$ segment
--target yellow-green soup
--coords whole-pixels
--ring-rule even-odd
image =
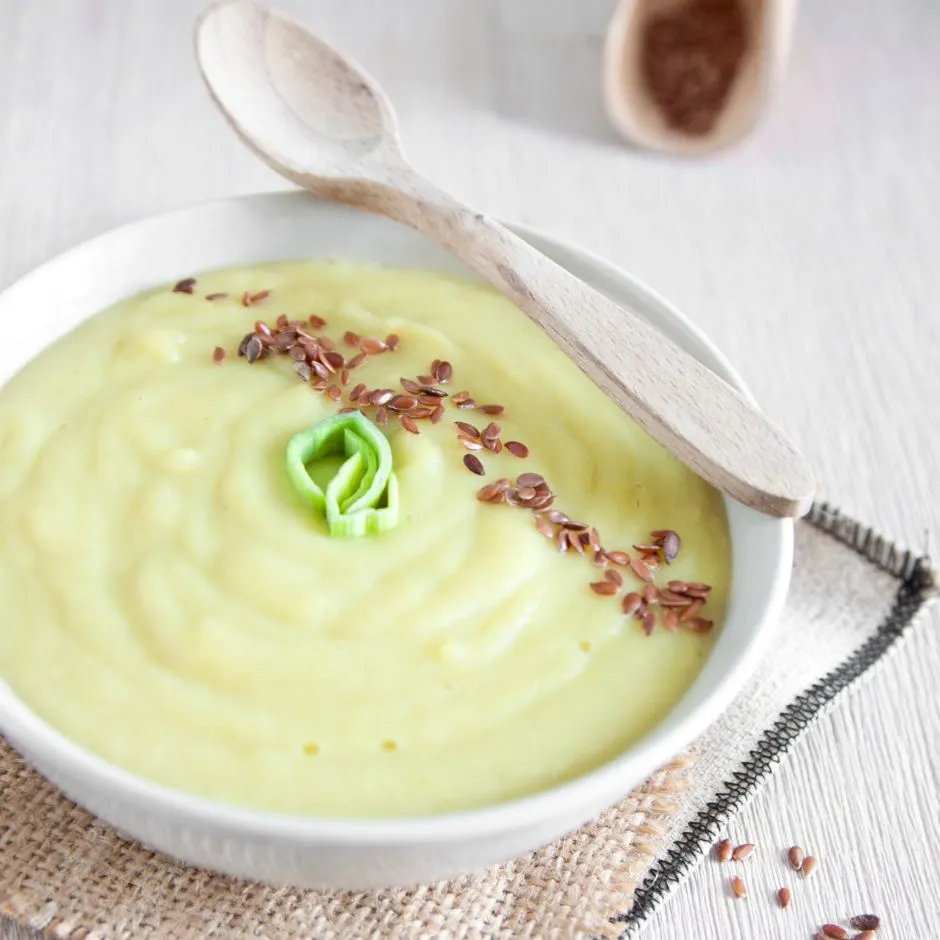
[[[715,634],[663,629],[661,608],[651,636],[620,609],[624,594],[644,586],[626,567],[619,594],[602,597],[588,586],[605,576],[586,553],[564,552],[537,530],[529,509],[480,502],[475,494],[487,482],[536,471],[550,483],[559,510],[596,526],[607,551],[650,542],[650,530],[675,529],[683,544],[676,560],[656,573],[657,584],[686,579],[714,586],[701,614],[720,624],[729,582],[729,540],[722,498],[626,418],[515,306],[484,286],[427,272],[328,262],[289,262],[201,274],[191,295],[165,287],[128,300],[88,321],[38,356],[0,391],[0,674],[30,707],[71,739],[142,777],[204,797],[270,810],[326,816],[415,816],[471,808],[526,795],[574,777],[617,755],[666,715],[698,674]],[[400,490],[400,523],[388,533],[346,539],[330,537],[325,521],[301,502],[284,472],[285,447],[292,435],[339,411],[356,383],[401,390],[398,379],[426,374],[436,357],[452,363],[453,377],[443,389],[506,407],[496,419],[445,401],[445,418],[409,434],[394,417],[386,427]],[[317,314],[347,360],[356,353],[341,337],[399,335],[398,349],[371,356],[354,371],[338,403],[297,378],[287,355],[248,364],[235,350],[258,317],[272,324],[280,314],[299,319]],[[501,425],[503,441],[524,441],[529,457],[477,452],[487,475],[469,473],[454,422]],[[246,307],[243,292],[271,294]],[[212,361],[217,344],[229,353],[223,363]]]

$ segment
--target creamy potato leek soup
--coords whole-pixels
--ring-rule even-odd
[[[668,713],[702,668],[723,616],[729,583],[729,538],[722,498],[626,418],[515,306],[485,286],[433,273],[338,262],[291,262],[212,272],[136,296],[90,319],[38,356],[0,391],[0,597],[0,674],[35,712],[75,742],[144,778],[202,797],[286,813],[350,817],[404,817],[469,809],[530,794],[585,773],[620,753]]]

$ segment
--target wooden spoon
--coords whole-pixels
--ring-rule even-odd
[[[365,72],[296,22],[250,0],[235,0],[209,7],[196,22],[195,41],[199,67],[215,101],[244,142],[277,172],[324,198],[351,204],[407,223],[443,246],[512,300],[551,337],[597,385],[653,437],[713,485],[747,505],[775,516],[800,516],[809,509],[816,486],[808,465],[782,433],[739,393],[636,316],[587,285],[491,219],[455,200],[416,173],[403,156],[394,111],[382,90]]]

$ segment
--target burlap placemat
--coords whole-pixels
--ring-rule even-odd
[[[700,858],[730,814],[739,809],[804,729],[891,648],[935,591],[937,580],[927,561],[897,547],[821,504],[797,528],[797,555],[792,589],[777,639],[760,670],[724,716],[694,746],[594,822],[550,846],[479,875],[408,890],[354,893],[330,893],[266,887],[193,870],[127,841],[61,796],[0,740],[0,936],[65,940],[247,938],[326,940],[330,938],[460,938],[470,940],[630,935]]]

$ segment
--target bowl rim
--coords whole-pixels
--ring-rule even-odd
[[[793,552],[794,529],[792,519],[774,520],[776,562],[771,575],[772,586],[754,617],[756,627],[727,671],[692,712],[664,731],[672,713],[668,714],[618,756],[573,779],[529,795],[477,808],[427,816],[394,818],[320,817],[255,809],[186,793],[148,780],[118,766],[75,743],[35,714],[0,677],[0,731],[31,761],[54,767],[63,780],[76,779],[116,798],[134,800],[139,809],[203,825],[215,825],[228,831],[298,842],[331,842],[358,845],[380,842],[387,845],[440,842],[463,837],[480,838],[570,814],[572,808],[587,807],[592,815],[598,802],[611,803],[610,794],[625,795],[637,776],[652,773],[696,739],[723,711],[751,675],[770,638],[787,593]],[[530,226],[507,222],[508,227],[540,249],[546,245],[562,265],[571,260],[616,291],[631,292],[657,308],[711,355],[726,379],[753,402],[753,396],[734,367],[702,330],[643,281],[594,253]],[[111,241],[118,241],[140,228],[177,219],[181,225],[192,215],[233,204],[249,207],[303,198],[315,205],[323,201],[302,191],[281,189],[202,201],[125,223],[73,246],[33,268],[0,291],[3,303],[36,280],[52,275],[58,265],[78,260],[85,254],[107,251]]]

